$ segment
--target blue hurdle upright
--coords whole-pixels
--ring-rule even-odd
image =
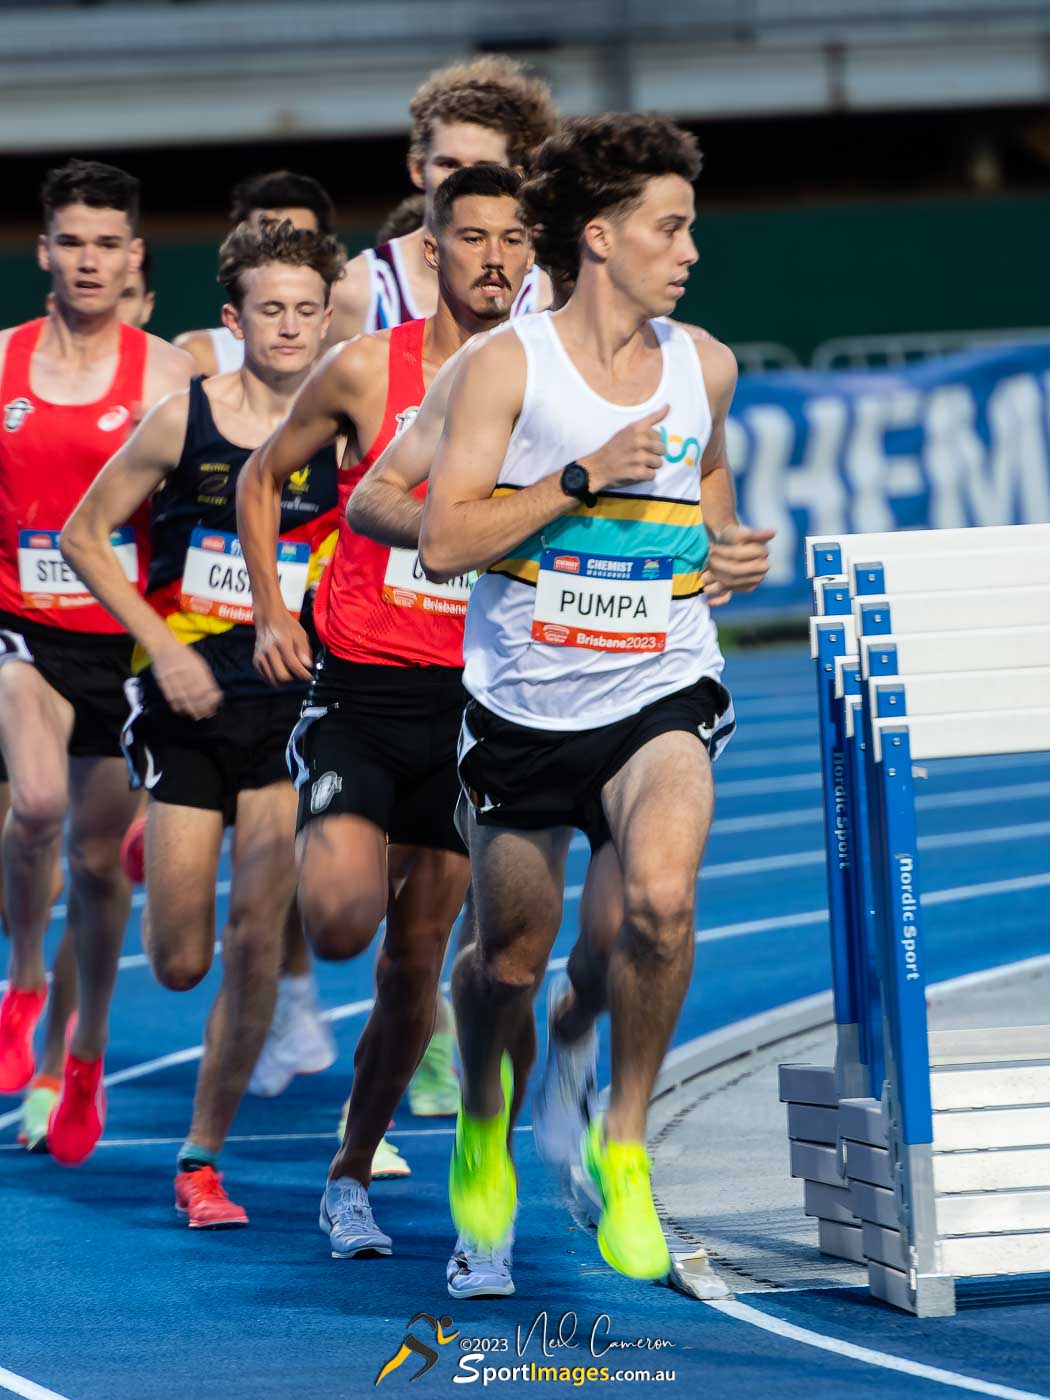
[[[816,664],[826,832],[832,977],[837,1044],[835,1066],[781,1066],[781,1098],[788,1102],[793,1174],[805,1177],[806,1211],[817,1216],[821,1249],[866,1263],[873,1293],[926,1317],[953,1312],[955,1277],[1050,1270],[1050,1107],[1050,1027],[928,1034],[913,763],[983,753],[1032,752],[1050,749],[1050,525],[856,536],[806,541],[815,596],[810,645]]]

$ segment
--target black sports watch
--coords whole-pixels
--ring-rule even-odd
[[[572,462],[563,469],[560,479],[561,490],[566,495],[576,499],[588,507],[594,507],[597,503],[599,497],[589,490],[590,482],[588,470],[577,462]]]

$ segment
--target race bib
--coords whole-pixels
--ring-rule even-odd
[[[546,548],[541,553],[532,627],[532,639],[553,646],[568,646],[600,651],[654,653],[665,650],[673,583],[673,559],[668,556],[625,558],[561,552]]]
[[[185,561],[180,594],[180,608],[184,611],[217,618],[236,624],[251,624],[253,620],[253,604],[249,574],[237,535],[198,527],[193,530]],[[288,611],[296,618],[301,612],[308,582],[310,547],[308,542],[277,541],[277,570],[282,598]]]
[[[30,608],[55,610],[88,606],[97,601],[80,578],[62,557],[59,547],[60,531],[40,530],[20,530],[18,540],[19,579],[24,604]],[[127,577],[133,583],[138,583],[138,556],[133,527],[126,526],[111,533],[110,542]]]
[[[465,616],[471,590],[476,579],[476,573],[462,575],[443,583],[434,583],[427,579],[420,565],[417,551],[391,547],[382,590],[383,600],[398,607],[418,609],[441,615],[459,617]]]

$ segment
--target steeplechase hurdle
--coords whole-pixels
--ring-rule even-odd
[[[808,570],[815,583],[810,648],[815,661],[825,817],[836,1057],[834,1066],[782,1065],[779,1096],[787,1103],[792,1175],[804,1178],[805,1212],[817,1217],[821,1251],[865,1263],[874,1295],[923,1317],[955,1312],[955,1278],[1050,1271],[1050,1025],[929,1033],[915,808],[916,764],[928,760],[1050,750],[1050,525],[860,535],[806,540]]]

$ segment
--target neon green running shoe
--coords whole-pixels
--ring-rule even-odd
[[[22,1104],[20,1122],[17,1139],[29,1152],[42,1153],[47,1151],[47,1130],[50,1117],[59,1096],[58,1091],[49,1087],[39,1085],[30,1089]]]
[[[383,1137],[376,1150],[372,1162],[372,1180],[388,1179],[411,1176],[411,1166],[401,1155],[397,1147]]]
[[[671,1266],[670,1256],[652,1198],[650,1180],[650,1163],[643,1143],[605,1141],[603,1115],[592,1121],[582,1140],[581,1154],[584,1168],[597,1187],[602,1203],[597,1242],[603,1257],[619,1273],[638,1279],[658,1279],[667,1276]]]
[[[505,1239],[514,1221],[517,1202],[516,1176],[507,1145],[510,1105],[513,1094],[513,1070],[508,1056],[504,1055],[501,1062],[503,1106],[493,1118],[478,1118],[459,1108],[454,1149],[450,1165],[449,1194],[452,1216],[457,1229],[481,1249],[495,1248]]]
[[[435,1032],[408,1086],[408,1100],[411,1113],[418,1117],[433,1117],[456,1116],[460,1103],[460,1088],[453,1064],[454,1036],[449,1032]]]

